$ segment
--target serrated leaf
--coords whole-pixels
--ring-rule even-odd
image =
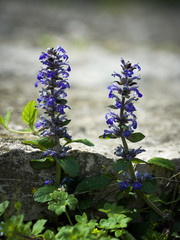
[[[54,161],[55,160],[49,157],[45,157],[47,158],[39,159],[34,159],[30,160],[30,164],[32,168],[37,170],[50,168],[53,164]]]
[[[102,139],[116,139],[118,137],[112,134],[106,134],[104,138],[103,136],[105,135],[100,135],[99,138]]]
[[[88,221],[88,219],[86,213],[83,213],[82,217],[81,215],[76,215],[75,218],[78,223],[85,223],[85,225]]]
[[[131,142],[138,142],[144,139],[145,137],[142,133],[138,132],[136,133],[134,133],[130,135],[130,137],[126,138]]]
[[[77,162],[73,157],[69,156],[67,157],[66,157],[62,159],[57,159],[57,162],[60,164],[66,174],[67,173],[69,176],[74,177],[75,177],[79,175],[79,166]]]
[[[33,100],[29,102],[24,108],[22,112],[22,118],[23,122],[24,122],[29,125],[31,129],[33,128],[33,124],[35,123],[37,115],[37,109],[35,108],[36,104],[34,100]]]
[[[4,118],[3,124],[7,127],[8,127],[8,125],[10,118],[11,114],[11,110],[10,109]]]
[[[98,225],[99,228],[108,229],[112,229],[117,228],[117,226],[116,219],[115,219],[112,217],[111,217],[107,219],[101,219],[99,223],[99,227]]]
[[[99,189],[105,187],[109,185],[111,181],[107,178],[103,176],[97,176],[93,177],[89,177],[85,179],[77,185],[76,190],[75,188],[75,193],[81,193],[88,192],[90,191]]]
[[[38,145],[40,145],[46,148],[52,148],[56,146],[57,142],[56,142],[54,137],[43,137],[38,140]]]
[[[71,210],[75,210],[75,207],[78,201],[74,196],[73,194],[67,195],[69,194],[63,191],[59,191],[55,190],[54,192],[50,194],[51,199],[52,200],[48,202],[48,209],[55,212],[57,215],[61,215],[64,212],[66,212],[66,207],[68,204],[68,206]]]
[[[41,219],[42,220],[38,220],[33,226],[32,232],[35,236],[39,234],[43,231],[45,223],[47,222],[47,220]]]
[[[165,168],[170,170],[174,172],[175,172],[175,167],[173,163],[168,159],[167,159],[156,157],[153,158],[148,160],[148,163],[151,164]]]
[[[118,159],[114,164],[113,168],[116,173],[117,171],[117,173],[123,170],[123,171],[127,171],[130,165],[130,161],[128,161],[124,159]]]
[[[81,143],[88,146],[94,146],[94,144],[88,140],[86,139],[78,139],[74,140],[69,140],[71,141],[67,140],[67,144],[72,143]]]
[[[50,199],[51,201],[51,198],[49,194],[56,190],[57,188],[56,186],[50,185],[45,185],[47,186],[40,187],[34,194],[34,200],[38,202],[43,202],[41,203],[48,202]]]
[[[4,213],[7,208],[9,204],[9,201],[5,201],[1,203],[0,204],[0,216]]]

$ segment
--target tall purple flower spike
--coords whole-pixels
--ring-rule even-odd
[[[40,118],[42,119],[36,124],[36,128],[40,128],[40,134],[43,136],[49,136],[55,139],[58,144],[58,151],[54,149],[48,149],[44,154],[44,156],[48,156],[55,157],[59,158],[65,156],[67,151],[69,150],[69,147],[64,147],[59,144],[59,139],[62,138],[71,139],[71,136],[67,132],[66,125],[71,121],[67,119],[65,114],[65,110],[70,108],[67,104],[66,95],[67,97],[66,89],[70,88],[68,81],[69,73],[71,69],[68,62],[68,57],[65,51],[61,46],[56,48],[48,48],[47,52],[43,52],[40,56],[39,59],[43,65],[40,71],[37,76],[37,80],[34,87],[38,87],[38,83],[42,85],[42,90],[39,91],[40,95],[38,99],[38,106],[44,110],[44,114]]]

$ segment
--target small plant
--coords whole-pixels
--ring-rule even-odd
[[[180,192],[178,179],[179,175],[175,170],[175,166],[170,160],[156,157],[145,161],[136,156],[145,151],[142,147],[130,148],[127,142],[136,143],[144,139],[144,134],[135,131],[137,127],[136,110],[134,103],[142,97],[137,84],[141,77],[134,72],[142,70],[138,64],[132,64],[121,59],[121,73],[111,74],[117,79],[108,87],[109,97],[115,100],[114,104],[108,106],[110,110],[105,117],[108,127],[100,137],[102,139],[114,139],[119,138],[121,141],[114,151],[115,158],[112,172],[108,172],[105,166],[102,166],[105,173],[98,176],[82,176],[77,160],[69,154],[71,149],[70,145],[74,142],[80,143],[90,146],[94,145],[86,139],[72,139],[67,127],[71,120],[67,118],[66,110],[70,108],[66,99],[67,91],[70,87],[68,80],[69,74],[71,70],[65,50],[61,47],[48,49],[40,55],[40,60],[43,65],[37,76],[35,87],[41,84],[42,88],[39,92],[38,104],[33,100],[26,105],[22,112],[22,119],[28,126],[26,130],[17,131],[9,128],[9,122],[11,113],[10,109],[4,118],[0,116],[0,124],[10,132],[21,134],[34,134],[36,139],[23,141],[23,143],[38,148],[42,151],[42,157],[38,159],[31,159],[30,164],[32,168],[39,170],[52,167],[52,178],[45,181],[34,192],[34,200],[41,203],[52,213],[45,219],[39,219],[33,223],[24,221],[24,215],[20,213],[21,204],[17,202],[14,207],[17,211],[17,215],[6,214],[10,201],[5,201],[0,204],[0,235],[2,239],[13,240],[21,240],[25,239],[38,240],[69,240],[73,239],[83,240],[87,239],[112,240],[118,239],[127,240],[163,240],[180,239],[179,232],[179,222],[175,221],[179,218],[179,208]],[[167,194],[159,194],[158,189],[158,178],[149,174],[138,171],[138,165],[145,164],[159,168],[163,168],[171,172],[171,179],[165,179],[167,184],[174,183],[172,190]],[[99,196],[104,187],[111,187],[111,183],[117,187],[114,202],[109,202],[105,199],[100,199],[98,203],[94,204],[92,196],[94,190],[99,191]],[[40,120],[36,123],[37,111],[40,107],[43,111]],[[144,202],[141,207],[131,205],[140,201],[141,198]]]

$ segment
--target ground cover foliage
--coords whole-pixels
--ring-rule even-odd
[[[67,118],[66,112],[70,107],[66,99],[67,91],[70,87],[68,80],[71,69],[68,60],[68,55],[62,47],[48,49],[40,55],[42,67],[37,76],[35,87],[42,86],[37,103],[33,100],[26,104],[22,112],[22,121],[28,125],[27,129],[16,131],[9,128],[11,110],[4,117],[0,116],[0,124],[9,131],[19,134],[34,134],[36,138],[22,142],[42,151],[42,159],[32,159],[30,163],[31,167],[37,170],[56,167],[56,175],[42,183],[39,188],[33,190],[34,201],[41,203],[47,211],[35,221],[24,221],[24,216],[21,212],[21,201],[16,201],[13,206],[5,198],[0,204],[0,231],[1,239],[15,240],[28,239],[41,240],[90,239],[118,239],[129,240],[140,239],[144,240],[153,239],[157,240],[180,239],[179,231],[180,225],[178,221],[180,193],[179,182],[179,174],[170,159],[155,157],[145,161],[136,156],[145,151],[141,146],[136,149],[130,148],[129,144],[137,143],[143,140],[145,136],[140,132],[136,132],[137,126],[136,110],[134,103],[142,97],[137,84],[140,79],[138,73],[141,69],[139,65],[121,59],[121,72],[111,74],[115,79],[108,88],[110,99],[114,100],[113,104],[108,106],[110,110],[105,116],[107,128],[99,138],[110,141],[119,137],[120,143],[114,150],[115,159],[113,168],[110,173],[103,165],[104,174],[97,176],[88,177],[83,175],[80,170],[77,159],[69,155],[73,142],[93,147],[93,143],[86,139],[73,139],[68,132],[68,125],[71,120]],[[167,193],[160,191],[157,178],[147,172],[143,173],[136,169],[141,164],[145,164],[169,171],[172,176],[167,179],[163,178],[166,182]],[[93,192],[98,190],[100,196],[102,190],[112,184],[117,187],[118,191],[113,202],[109,202],[104,198],[94,203]],[[37,112],[40,107],[44,112],[37,122]],[[12,206],[14,210],[16,214],[12,214]]]

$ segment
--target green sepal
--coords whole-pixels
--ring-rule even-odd
[[[58,159],[56,160],[62,168],[66,174],[67,172],[67,174],[72,177],[76,177],[79,176],[80,172],[79,171],[79,166],[76,160],[74,160],[76,159],[70,156],[68,156],[62,159]]]
[[[130,165],[130,161],[129,161],[125,159],[118,159],[114,164],[113,168],[116,173],[117,171],[117,173],[121,171],[127,171],[128,170]]]
[[[32,168],[37,170],[50,168],[53,164],[54,163],[54,159],[49,157],[45,157],[47,158],[39,159],[34,159],[30,160],[30,164]]]
[[[7,208],[9,204],[9,201],[5,201],[1,203],[0,204],[0,216],[4,213]]]
[[[171,171],[175,172],[175,167],[173,163],[168,159],[166,159],[158,157],[153,157],[155,158],[152,158],[148,160],[148,164],[150,164],[165,168]]]
[[[39,188],[34,194],[34,199],[35,201],[43,203],[46,202],[50,201],[52,199],[49,194],[55,191],[56,189],[57,191],[57,187],[53,185],[46,185],[44,186]]]
[[[54,137],[41,137],[38,141],[38,145],[39,145],[46,148],[52,148],[56,146],[57,144],[57,142],[56,142]]]
[[[133,143],[138,142],[144,139],[145,137],[142,133],[138,132],[137,133],[133,133],[129,136],[131,137],[126,138],[131,142],[135,142]]]
[[[106,107],[114,109],[119,109],[114,105],[109,105]]]
[[[74,192],[77,193],[83,193],[88,192],[102,188],[108,186],[111,182],[108,178],[102,175],[101,176],[89,177],[85,178],[83,181],[78,184]]]
[[[63,122],[61,122],[59,126],[62,127],[68,125],[71,121],[72,120],[67,120]]]
[[[116,139],[118,137],[112,134],[106,134],[104,138],[103,136],[105,135],[100,135],[99,138],[102,139]]]
[[[70,140],[66,138],[65,140],[67,141],[65,145],[72,143],[81,143],[87,146],[94,146],[94,144],[88,140],[86,139],[82,139]]]
[[[37,114],[36,104],[34,100],[30,101],[29,103],[27,103],[22,112],[22,118],[23,122],[24,122],[29,125],[29,126],[33,131],[34,129],[34,124],[36,120]]]

